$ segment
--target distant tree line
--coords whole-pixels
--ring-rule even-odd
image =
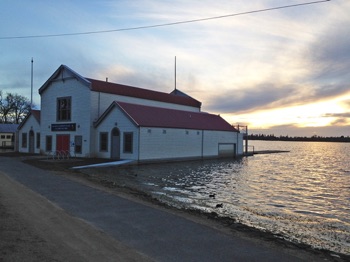
[[[30,102],[26,97],[19,95],[15,93],[6,93],[5,96],[1,90],[0,91],[0,123],[8,123],[17,124],[21,123],[21,122],[31,110],[31,106]]]
[[[257,140],[278,141],[307,141],[328,142],[350,142],[350,137],[348,136],[330,137],[326,137],[314,135],[310,137],[308,137],[304,136],[304,137],[297,136],[291,137],[293,136],[276,136],[273,134],[268,135],[262,134],[249,134],[248,136],[248,140]]]

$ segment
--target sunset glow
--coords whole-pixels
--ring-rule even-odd
[[[30,60],[34,57],[34,101],[40,109],[40,98],[37,91],[61,63],[65,64],[83,76],[104,80],[107,76],[109,81],[170,93],[174,88],[174,58],[177,57],[177,88],[202,102],[202,110],[223,116],[229,123],[247,125],[253,130],[270,133],[273,129],[280,134],[294,134],[309,135],[315,132],[326,135],[350,135],[350,36],[347,31],[350,26],[350,1],[328,1],[290,8],[253,13],[249,12],[287,5],[295,5],[308,2],[299,0],[287,1],[268,0],[238,1],[156,1],[150,0],[132,1],[62,1],[55,3],[32,1],[18,3],[6,0],[1,5],[2,14],[1,21],[7,25],[0,30],[0,39],[2,58],[0,62],[0,89],[4,92],[15,92],[30,98]],[[9,38],[5,37],[34,36],[131,28],[244,13],[248,13],[244,15],[159,27],[96,34],[47,37]]]

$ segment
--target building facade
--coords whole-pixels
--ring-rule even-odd
[[[17,129],[19,125],[17,124],[0,124],[0,148],[3,149],[14,149],[15,145],[15,144]]]
[[[169,94],[140,88],[122,85],[83,77],[65,65],[61,65],[39,90],[41,97],[41,112],[33,110],[22,123],[19,127],[19,151],[46,154],[65,153],[81,157],[93,157],[134,160],[138,162],[187,159],[209,158],[224,156],[238,156],[243,154],[243,135],[219,116],[201,112],[201,103],[195,99],[177,90]]]

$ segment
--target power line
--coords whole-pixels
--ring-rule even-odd
[[[126,31],[137,30],[147,29],[160,27],[173,26],[183,24],[201,22],[211,20],[221,19],[231,17],[244,15],[263,12],[289,8],[302,6],[321,3],[331,1],[329,0],[319,0],[321,1],[316,1],[297,4],[281,6],[263,9],[256,10],[237,13],[219,16],[203,18],[190,20],[181,21],[168,23],[159,24],[124,28],[108,30],[92,31],[84,32],[68,33],[56,34],[36,35],[18,36],[0,37],[0,40],[18,39],[41,38],[57,37],[70,36],[85,35],[98,34],[118,32]]]

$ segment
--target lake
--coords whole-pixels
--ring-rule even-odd
[[[154,197],[167,204],[181,208],[197,209],[207,212],[215,212],[222,216],[229,217],[243,224],[265,231],[271,232],[291,241],[307,244],[317,248],[325,249],[349,255],[350,251],[350,143],[300,142],[258,141],[248,141],[257,150],[286,150],[291,152],[274,154],[260,154],[235,160],[210,160],[175,163],[132,166],[125,168],[111,167],[103,169],[103,178],[150,193]],[[91,170],[83,172],[96,172]]]

